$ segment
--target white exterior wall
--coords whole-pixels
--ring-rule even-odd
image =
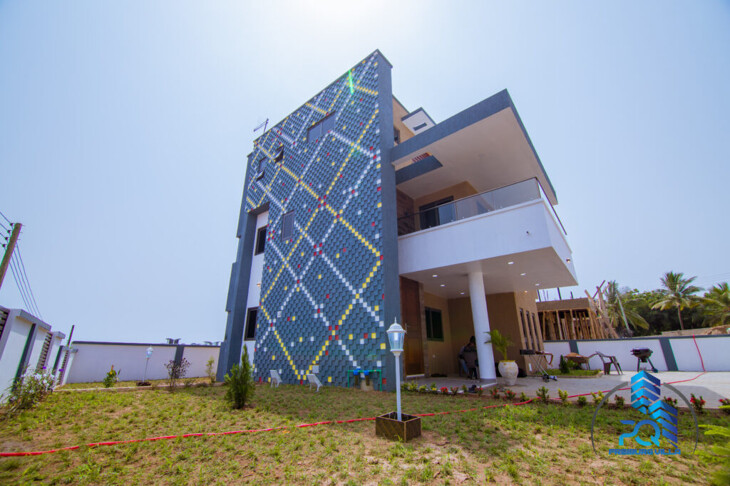
[[[706,371],[730,371],[730,355],[727,351],[730,346],[730,336],[697,336],[696,341],[690,337],[682,337],[668,338],[677,367],[677,371],[702,371],[702,361]],[[650,360],[659,371],[668,371],[668,365],[662,349],[660,339],[656,337],[647,338],[604,340],[587,341],[579,340],[575,341],[578,348],[578,353],[584,356],[588,356],[598,351],[604,354],[615,356],[624,371],[629,372],[636,371],[637,359],[630,351],[635,348],[650,348],[653,352]],[[554,354],[556,367],[559,362],[559,357],[570,352],[569,341],[547,341],[545,345],[545,351]],[[601,360],[596,356],[590,360],[591,369],[602,369]]]
[[[252,255],[248,294],[246,307],[247,309],[259,306],[260,300],[260,284],[262,281],[264,262],[264,253],[256,255]],[[268,224],[268,211],[257,215],[256,232],[260,228]],[[247,341],[244,339],[244,345],[248,351],[249,361],[253,363],[255,344],[254,340]],[[243,356],[243,345],[241,351]],[[253,251],[255,253],[255,243]]]
[[[631,339],[630,341],[622,340],[577,341],[578,347],[578,353],[584,356],[589,356],[599,351],[606,355],[615,356],[624,372],[636,371],[637,359],[631,352],[632,349],[639,348],[649,348],[654,352],[650,358],[654,366],[660,371],[667,371],[668,369],[659,340],[655,339]],[[591,369],[602,369],[603,365],[599,357],[597,356],[591,359],[590,363]],[[641,365],[644,367],[648,366],[648,363]]]
[[[186,374],[189,377],[207,377],[206,368],[207,361],[212,357],[214,359],[213,368],[212,367],[214,373],[216,372],[220,348],[217,346],[185,346],[183,356],[191,365]]]
[[[36,333],[35,337],[27,364],[28,369],[35,370],[38,364],[38,362],[46,336],[50,331],[47,330],[39,326],[36,326]]]
[[[7,396],[7,389],[12,386],[25,345],[29,334],[31,330],[31,324],[24,320],[18,319],[17,314],[11,310],[3,334],[7,333],[7,337],[4,336],[5,345],[0,358],[0,395]]]
[[[443,267],[547,248],[553,248],[563,261],[571,256],[571,251],[562,233],[555,223],[544,201],[536,200],[458,221],[452,222],[399,237],[399,274],[407,274],[430,269]],[[575,272],[572,263],[565,263],[568,269],[575,278]]]
[[[670,338],[670,343],[673,350],[678,369],[684,371],[702,371],[702,363],[699,355],[697,351],[698,346],[706,371],[730,371],[730,354],[728,350],[730,347],[730,336],[714,336],[712,337],[696,337],[697,348],[693,339],[689,338]]]
[[[72,348],[79,350],[72,355],[73,363],[70,360],[65,382],[70,383],[101,382],[114,364],[114,369],[121,372],[119,381],[141,381],[144,376],[146,360],[146,351],[150,344],[96,343],[73,343]],[[207,360],[212,356],[215,360],[214,369],[216,369],[219,352],[219,346],[185,346],[183,356],[192,364],[186,373],[186,377],[206,377],[205,368]],[[154,350],[149,361],[146,378],[151,381],[168,378],[168,373],[165,366],[170,360],[174,360],[178,345],[151,344]]]

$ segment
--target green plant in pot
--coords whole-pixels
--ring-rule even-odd
[[[488,337],[486,343],[491,343],[493,348],[501,353],[503,358],[499,363],[498,368],[501,375],[506,381],[506,386],[513,386],[516,382],[519,370],[515,360],[507,360],[507,348],[513,344],[509,337],[502,334],[496,329],[487,333]]]

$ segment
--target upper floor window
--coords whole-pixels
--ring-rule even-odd
[[[281,233],[282,237],[282,241],[290,240],[293,236],[294,230],[294,211],[291,211],[283,215],[282,220],[282,228]]]
[[[425,307],[427,340],[436,340],[443,341],[442,314],[441,310]]]
[[[329,114],[313,126],[309,128],[307,140],[309,143],[322,138],[322,136],[331,130],[335,128],[335,119],[334,114]]]
[[[283,161],[284,157],[284,147],[283,145],[279,147],[275,153],[274,158],[274,162],[275,162],[279,163]]]
[[[244,340],[254,340],[255,338],[257,315],[258,308],[250,308],[247,312],[247,316],[246,320],[245,329]]]
[[[266,159],[267,158],[263,157],[258,160],[257,167],[256,179],[259,179],[263,177],[265,172],[265,165]]]
[[[255,244],[255,248],[254,255],[262,254],[265,250],[266,236],[268,226],[263,226],[257,230],[257,235]]]

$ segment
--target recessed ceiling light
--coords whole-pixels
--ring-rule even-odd
[[[460,292],[461,295],[464,295],[466,293],[464,292]]]
[[[514,263],[514,261],[510,261],[509,260],[508,265],[513,265]]]
[[[439,286],[444,287],[445,287],[445,284],[442,284]]]
[[[433,274],[432,277],[435,278],[439,276],[437,274]]]
[[[525,276],[527,274],[523,272],[523,273],[520,274],[521,276]]]
[[[541,284],[537,283],[536,282],[535,286],[539,286]]]
[[[571,261],[571,258],[567,258],[566,261],[568,263],[572,262]]]

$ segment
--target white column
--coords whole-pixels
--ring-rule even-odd
[[[480,378],[483,380],[496,380],[494,355],[491,343],[485,343],[488,337],[486,333],[490,330],[483,277],[482,271],[476,271],[468,274],[470,296],[474,329],[474,333],[476,340],[479,365]]]

